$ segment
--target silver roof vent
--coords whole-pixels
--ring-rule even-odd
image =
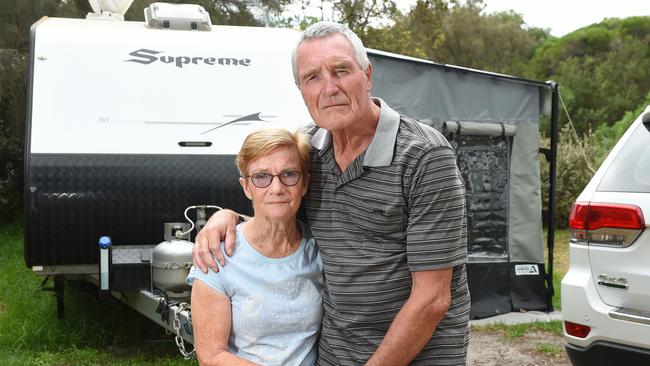
[[[209,14],[201,5],[188,4],[153,3],[144,9],[145,21],[148,27],[159,29],[182,30],[186,30],[207,31],[211,30],[211,22]]]

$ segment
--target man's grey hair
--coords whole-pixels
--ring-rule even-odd
[[[356,56],[355,58],[358,65],[361,69],[365,71],[370,63],[364,46],[360,38],[352,31],[346,25],[334,22],[326,21],[321,21],[312,25],[305,29],[299,41],[294,48],[292,54],[292,67],[294,79],[297,86],[300,87],[300,82],[297,67],[297,50],[300,45],[306,41],[316,38],[325,38],[333,36],[337,34],[341,34],[349,40],[354,50]]]

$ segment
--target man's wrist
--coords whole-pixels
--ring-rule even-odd
[[[247,216],[240,214],[237,212],[233,210],[229,209],[223,209],[222,211],[227,214],[230,215],[232,214],[233,216],[237,217],[238,223],[242,223],[247,221],[251,218]]]

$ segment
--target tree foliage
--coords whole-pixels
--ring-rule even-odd
[[[88,2],[79,0],[72,1],[58,0],[2,0],[0,3],[0,49],[13,49],[24,55],[27,53],[29,46],[29,30],[32,24],[43,16],[58,17],[79,17],[90,9]]]
[[[580,29],[561,38],[549,40],[539,47],[530,62],[532,75],[542,78],[555,80],[560,83],[569,113],[572,117],[579,132],[583,133],[602,124],[611,124],[621,118],[625,112],[636,108],[644,99],[650,87],[650,17],[630,17],[622,20],[614,18]]]
[[[481,1],[469,1],[465,4],[452,7],[442,26],[443,40],[430,57],[440,62],[496,72],[521,76],[526,75],[526,67],[530,54],[536,45],[536,40],[524,27],[525,23],[521,15],[511,11],[488,14],[484,14],[484,7]]]
[[[25,67],[25,57],[16,50],[0,49],[0,222],[10,218],[21,209],[21,197],[18,192],[22,190],[23,135],[24,137],[25,103],[26,90],[22,77]]]
[[[396,12],[392,19],[393,23],[389,26],[375,27],[368,27],[364,34],[364,41],[370,47],[426,59],[438,62],[508,74],[531,77],[527,66],[536,48],[549,38],[548,30],[527,27],[524,22],[522,16],[511,11],[489,14],[485,14],[482,0],[453,1],[451,4],[443,0],[418,0],[407,13]]]
[[[287,26],[297,28],[303,29],[319,21],[332,21],[345,24],[363,39],[367,30],[375,24],[384,23],[391,20],[398,12],[396,5],[395,0],[348,0],[328,1],[322,0],[318,1],[306,0],[301,0],[299,14],[288,14],[283,23]]]
[[[406,15],[396,11],[393,17],[393,24],[385,27],[368,27],[362,35],[365,43],[368,47],[380,49],[391,52],[427,59],[432,59],[433,50],[442,42],[441,26],[448,10],[447,3],[441,0],[418,0]]]
[[[564,124],[559,133],[557,157],[556,195],[556,211],[555,218],[557,227],[567,227],[569,214],[571,205],[576,199],[594,174],[594,169],[598,168],[621,137],[632,123],[645,109],[650,103],[650,92],[648,92],[643,101],[635,108],[626,112],[621,119],[611,124],[601,124],[593,131],[589,130],[581,134],[574,131],[569,124]],[[540,157],[540,164],[541,180],[544,188],[542,192],[544,202],[548,201],[548,188],[549,166],[547,161]],[[549,138],[543,133],[540,139],[540,146],[549,148],[550,143]]]
[[[571,129],[570,125],[565,125],[560,129],[557,156],[556,183],[556,201],[555,222],[558,227],[567,227],[571,205],[589,181],[593,174],[592,167],[597,166],[596,157],[597,148],[595,136],[590,132],[583,135],[576,135]],[[542,198],[544,202],[548,202],[549,180],[549,163],[540,154],[540,168],[542,188]],[[540,139],[540,146],[548,148],[550,144],[550,138],[543,134]]]
[[[395,0],[343,0],[333,2],[333,7],[336,17],[335,21],[347,24],[350,29],[359,34],[363,34],[370,23],[374,20],[392,16],[396,11]]]
[[[611,124],[602,124],[598,126],[594,132],[594,134],[596,141],[596,164],[599,165],[604,159],[628,128],[641,113],[645,110],[646,106],[650,105],[650,91],[649,91],[644,99],[635,109],[627,111],[621,119]]]

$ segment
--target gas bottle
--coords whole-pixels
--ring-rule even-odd
[[[189,241],[189,233],[179,238],[175,237],[177,232],[181,233],[187,231],[189,224],[183,223],[164,223],[164,241],[159,244],[154,248],[151,265],[152,269],[152,279],[154,287],[163,290],[170,297],[189,297],[191,287],[186,284],[185,280],[192,265],[192,255],[193,243]]]

